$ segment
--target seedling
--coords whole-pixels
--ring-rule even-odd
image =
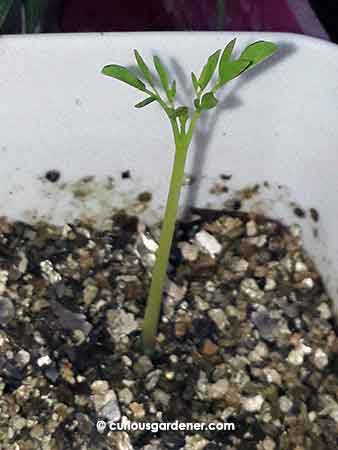
[[[108,65],[103,68],[102,73],[126,83],[147,95],[145,99],[135,105],[136,108],[142,108],[154,102],[159,104],[167,116],[171,125],[175,146],[175,155],[166,207],[156,260],[153,270],[151,285],[146,308],[142,332],[142,342],[144,351],[151,354],[154,348],[161,307],[163,291],[168,263],[175,227],[187,153],[199,118],[206,112],[216,107],[218,103],[217,92],[229,82],[269,57],[276,52],[277,47],[273,42],[259,41],[251,44],[242,52],[238,59],[234,59],[232,55],[236,40],[234,39],[224,47],[223,53],[220,49],[210,55],[198,78],[193,72],[191,76],[195,97],[192,109],[185,105],[176,106],[175,102],[176,96],[176,80],[170,82],[168,71],[158,56],[154,56],[153,60],[163,93],[157,87],[157,82],[149,68],[137,50],[134,50],[135,58],[143,79],[134,74],[131,70],[116,64]]]

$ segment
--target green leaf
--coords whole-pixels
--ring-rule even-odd
[[[157,100],[156,97],[152,96],[149,97],[140,102],[135,105],[136,108],[142,108],[152,103]]]
[[[189,114],[189,110],[188,107],[184,106],[183,106],[176,108],[173,112],[171,116],[173,118],[187,116]]]
[[[113,65],[108,65],[103,68],[102,71],[103,74],[124,82],[144,92],[146,88],[144,83],[139,79],[130,71],[126,68],[120,65],[112,64]]]
[[[208,93],[204,94],[201,100],[200,109],[204,110],[208,110],[213,108],[217,105],[218,101],[216,97],[214,96],[213,92],[206,92]]]
[[[154,56],[154,63],[155,67],[160,79],[161,83],[169,101],[171,101],[171,93],[169,85],[168,77],[168,73],[165,67],[158,56]]]
[[[2,27],[11,8],[13,4],[14,0],[0,0],[0,27]]]
[[[47,7],[47,0],[24,0],[25,15],[26,31],[28,33],[34,33],[36,30],[38,25],[41,21]]]
[[[198,110],[200,109],[200,100],[197,98],[195,98],[194,101],[194,105],[197,111]]]
[[[134,52],[135,58],[139,68],[142,73],[151,86],[153,87],[154,83],[153,77],[149,69],[139,52],[135,49]]]
[[[191,75],[193,86],[196,93],[197,95],[199,88],[199,86],[198,81],[196,76],[193,71],[191,74]]]
[[[215,52],[209,57],[207,62],[203,68],[200,76],[198,82],[199,87],[200,87],[202,91],[207,85],[211,79],[216,69],[219,58],[219,57],[221,50],[218,50]]]
[[[229,62],[236,42],[236,38],[233,39],[233,40],[228,43],[224,49],[220,60],[219,67],[219,75],[223,72],[225,67]]]
[[[240,59],[250,60],[252,66],[257,64],[269,57],[277,51],[277,45],[271,42],[265,41],[257,41],[246,48],[241,54]]]
[[[224,64],[220,72],[219,83],[218,81],[219,86],[217,87],[220,87],[229,81],[230,81],[238,76],[247,68],[251,65],[250,61],[246,60],[238,59],[240,60],[234,60],[230,61],[229,60],[227,64]]]

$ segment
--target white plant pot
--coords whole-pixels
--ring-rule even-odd
[[[221,207],[226,197],[212,195],[209,191],[222,173],[233,174],[228,186],[232,191],[258,183],[269,182],[269,188],[262,186],[258,195],[244,205],[290,224],[297,222],[302,226],[305,247],[316,263],[338,310],[338,246],[337,223],[338,213],[337,152],[338,132],[338,50],[336,45],[304,36],[272,33],[121,33],[1,37],[0,56],[1,185],[0,190],[1,214],[17,219],[33,221],[41,217],[60,224],[84,215],[93,217],[100,221],[110,213],[111,206],[134,208],[138,192],[151,191],[153,199],[145,213],[147,221],[161,218],[166,197],[173,153],[172,137],[167,121],[156,104],[141,111],[132,107],[141,97],[139,92],[100,74],[101,68],[110,62],[131,66],[135,46],[148,60],[155,53],[159,53],[178,81],[183,100],[191,96],[190,72],[199,70],[211,52],[222,47],[234,36],[238,36],[237,50],[257,39],[271,40],[279,44],[281,50],[270,61],[252,70],[224,89],[221,108],[206,115],[193,142],[186,171],[196,177],[196,183],[183,189],[182,205]],[[61,174],[60,182],[52,184],[44,180],[44,174],[51,169],[58,169]],[[307,217],[301,220],[294,215],[294,203],[307,211]],[[82,176],[96,176],[84,189],[77,182]],[[308,213],[311,207],[319,211],[320,219],[316,224]],[[121,179],[121,171],[131,171],[131,179]],[[108,176],[114,177],[113,188],[107,186]]]

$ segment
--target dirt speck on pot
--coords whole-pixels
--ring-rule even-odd
[[[143,203],[149,203],[152,199],[152,194],[149,192],[143,192],[138,195],[138,201],[142,202]]]
[[[196,180],[196,177],[192,175],[188,174],[186,174],[184,175],[183,186],[190,186],[194,184]]]
[[[59,180],[61,176],[60,172],[57,170],[50,170],[46,172],[45,176],[46,180],[50,181],[50,182],[54,183],[58,181],[60,181]]]
[[[338,424],[338,338],[333,321],[332,306],[313,263],[301,247],[301,232],[298,226],[286,227],[275,221],[233,208],[226,211],[194,209],[192,222],[178,223],[170,262],[155,356],[152,360],[139,351],[139,337],[159,231],[157,226],[149,228],[136,217],[121,211],[111,217],[110,225],[101,231],[87,221],[78,221],[58,227],[42,221],[33,226],[22,222],[10,222],[3,217],[0,222],[0,448],[40,450],[104,450],[108,448],[127,450],[183,449],[188,450],[280,450],[303,449],[333,450],[337,448]],[[97,419],[118,421],[124,417],[132,421],[151,422],[232,422],[236,430],[225,432],[158,432],[144,431],[99,433],[96,429]],[[81,184],[91,186],[93,180]]]
[[[293,211],[296,217],[297,216],[299,218],[305,218],[306,216],[306,211],[305,213],[304,209],[301,208],[297,206],[295,207],[294,207]]]
[[[314,222],[318,222],[319,220],[319,213],[317,209],[315,208],[310,208],[310,215],[312,219]]]
[[[222,180],[227,181],[231,180],[232,176],[231,174],[221,174],[220,177]]]

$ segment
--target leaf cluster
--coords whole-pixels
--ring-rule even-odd
[[[191,121],[205,111],[215,108],[218,103],[216,92],[229,82],[266,59],[276,52],[277,46],[273,43],[265,41],[258,41],[248,45],[236,60],[233,55],[236,39],[232,39],[225,47],[223,51],[219,49],[209,56],[198,77],[192,71],[191,78],[195,94],[193,115]],[[190,117],[190,109],[186,105],[175,106],[176,94],[176,80],[170,81],[169,73],[159,56],[153,56],[153,63],[158,79],[155,78],[148,66],[138,51],[134,50],[135,61],[142,76],[142,79],[131,70],[116,64],[106,65],[101,72],[106,75],[124,82],[146,94],[146,98],[134,106],[138,108],[142,108],[156,101],[160,104],[168,116],[173,126],[175,136],[178,138],[190,133],[186,129],[186,125]],[[162,97],[157,87],[159,81],[164,93]]]

